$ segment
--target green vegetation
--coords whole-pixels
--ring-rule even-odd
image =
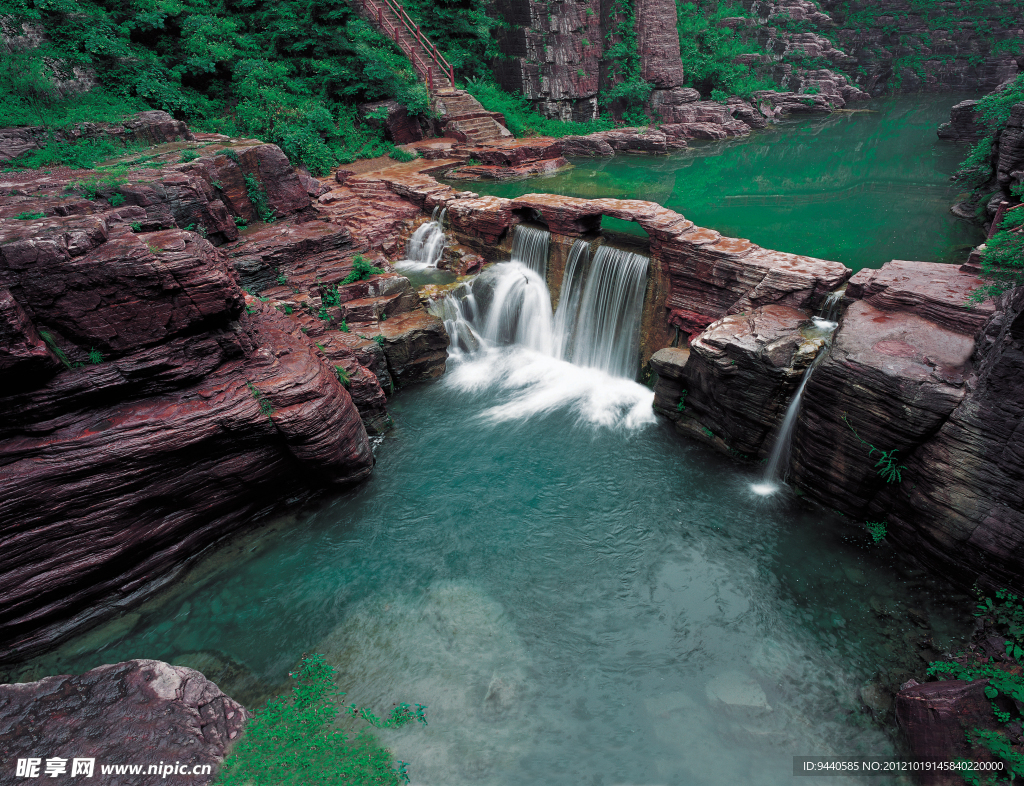
[[[599,101],[604,106],[622,106],[624,119],[628,125],[647,125],[650,121],[644,113],[644,107],[654,86],[641,78],[641,63],[638,47],[633,0],[613,0],[609,9],[609,18],[615,26],[606,34],[606,46],[603,59],[607,72],[607,78],[613,82],[612,86],[600,94]]]
[[[350,377],[347,371],[342,366],[335,366],[335,371],[339,381],[345,388],[350,388]]]
[[[91,347],[88,356],[90,364],[99,364],[104,361],[104,357],[101,352],[94,347]]]
[[[987,241],[981,255],[982,275],[989,283],[975,290],[970,297],[970,302],[980,302],[990,297],[997,297],[1009,289],[1024,284],[1024,207],[1018,206],[1007,212],[996,234]]]
[[[397,728],[414,721],[426,724],[425,707],[397,704],[386,719],[379,718],[370,709],[352,704],[340,711],[337,702],[344,694],[334,685],[335,671],[320,654],[305,658],[292,677],[296,682],[290,693],[267,702],[266,706],[256,711],[216,778],[217,786],[335,786],[340,783],[355,786],[395,786],[409,782],[406,762],[393,762],[390,754],[366,729],[348,733],[338,726],[339,715],[360,719],[377,728]]]
[[[868,454],[869,458],[877,452],[880,456],[874,467],[878,475],[880,475],[886,483],[900,483],[902,479],[902,472],[907,468],[903,465],[899,464],[896,455],[899,449],[893,449],[886,451],[876,447],[862,438],[848,419],[848,415],[844,411],[842,419],[857,439],[864,445],[869,448]]]
[[[752,14],[736,2],[715,0],[699,0],[692,2],[676,1],[678,31],[686,84],[722,103],[730,94],[748,98],[755,90],[776,90],[780,87],[771,80],[758,76],[750,66],[734,63],[734,57],[745,54],[767,55],[765,51],[757,42],[755,37],[719,25],[721,20],[728,17],[750,18]]]
[[[954,661],[931,662],[927,674],[943,678],[966,680],[986,679],[985,696],[990,700],[994,718],[1002,726],[1019,724],[1024,717],[1018,709],[1024,701],[1024,675],[1019,674],[1024,653],[1024,604],[1018,596],[1003,589],[995,592],[995,598],[981,597],[974,616],[987,618],[996,633],[1005,637],[1005,653],[1011,661],[1001,666],[989,662],[989,658],[971,654],[963,654]],[[975,773],[962,773],[967,783],[977,786],[999,783],[1006,783],[1024,775],[1024,758],[1019,751],[1014,749],[1004,729],[981,729],[976,727],[967,731],[967,739],[972,747],[983,749],[1006,764],[1006,772],[1010,774],[1009,780],[998,780]]]
[[[180,156],[179,162],[183,163],[187,163],[195,160],[199,158],[201,155],[194,150],[183,150]]]
[[[341,285],[346,285],[358,281],[368,279],[373,275],[380,274],[384,272],[381,268],[374,266],[360,254],[356,254],[353,259],[353,270],[341,281]]]
[[[572,135],[584,135],[614,128],[614,122],[608,117],[604,116],[598,120],[583,122],[569,122],[547,119],[535,111],[529,101],[524,96],[508,94],[493,82],[485,79],[471,79],[465,81],[465,89],[472,95],[489,111],[502,113],[506,120],[507,128],[517,137],[540,135],[544,136],[561,137]]]
[[[874,522],[865,522],[865,527],[876,544],[885,538],[887,533],[887,521],[876,521]]]
[[[685,403],[685,399],[688,394],[688,390],[684,389],[681,392],[680,399],[677,406],[677,411],[681,413],[686,410]]]
[[[1020,74],[1004,90],[988,94],[980,99],[976,107],[976,115],[979,125],[984,129],[985,135],[972,149],[967,158],[954,176],[963,185],[976,188],[984,184],[991,178],[992,172],[991,160],[996,132],[1004,127],[1009,118],[1012,107],[1016,104],[1024,101],[1024,74]]]
[[[49,331],[39,330],[39,334],[42,339],[49,349],[65,367],[71,369],[73,365],[63,350],[58,346],[54,337]]]
[[[388,155],[392,159],[402,163],[416,160],[420,156],[414,151],[408,151],[401,148],[396,148]]]
[[[103,139],[99,140],[83,140],[76,143],[49,141],[44,148],[32,150],[6,163],[6,169],[35,169],[64,166],[76,169],[95,169],[98,163],[122,155],[133,150],[142,149],[137,145],[123,145],[113,141]]]
[[[39,219],[44,217],[44,213],[36,211],[25,211],[14,216],[14,220],[30,220]]]
[[[259,217],[264,223],[272,223],[275,219],[275,211],[268,205],[266,194],[256,177],[250,173],[244,174],[244,179],[247,194]]]
[[[257,402],[259,407],[259,411],[268,417],[273,413],[274,409],[272,404],[266,399],[265,394],[261,391],[251,382],[247,380],[246,385],[250,393]]]
[[[144,3],[122,3],[111,0],[0,0],[0,14],[11,28],[25,22],[42,24],[50,40],[33,50],[5,54],[0,64],[0,115],[7,124],[61,127],[84,121],[112,121],[149,107],[166,110],[201,130],[253,136],[278,144],[295,163],[305,163],[314,174],[323,174],[336,163],[394,150],[373,127],[355,125],[355,103],[394,98],[416,113],[427,110],[427,93],[399,48],[364,22],[345,0],[319,0],[313,4],[292,0],[154,0]],[[443,14],[431,12],[428,28],[459,23],[470,37],[464,41],[450,32],[439,39],[478,53],[488,35],[457,6]],[[100,85],[85,96],[58,93],[54,80],[69,78],[74,67],[92,68]],[[490,59],[467,55],[464,59],[475,73]],[[486,17],[478,3],[477,23]]]

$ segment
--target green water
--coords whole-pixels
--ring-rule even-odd
[[[949,108],[969,95],[942,95],[881,99],[854,106],[867,108],[814,119],[783,121],[740,141],[692,142],[690,149],[665,156],[621,155],[611,159],[575,159],[573,169],[553,175],[514,182],[450,183],[455,187],[509,198],[529,193],[555,193],[587,198],[612,197],[654,201],[676,210],[700,226],[714,229],[725,235],[747,238],[764,247],[842,262],[854,270],[877,268],[892,259],[962,263],[969,248],[985,239],[979,228],[953,218],[948,208],[957,201],[958,190],[948,179],[968,152],[967,145],[936,139],[936,127],[949,119]]]
[[[385,742],[410,768],[414,784],[596,784],[792,784],[792,755],[893,755],[889,733],[863,709],[860,692],[921,675],[927,659],[963,640],[967,603],[870,540],[860,524],[785,499],[768,506],[749,490],[761,467],[745,468],[677,435],[651,415],[651,392],[639,385],[518,349],[501,349],[454,361],[444,379],[402,392],[392,403],[397,429],[376,443],[377,466],[371,479],[355,490],[330,496],[217,549],[167,594],[5,677],[23,680],[141,656],[195,666],[250,707],[279,690],[302,653],[321,652],[340,669],[349,698],[385,710],[396,700],[427,704],[430,726],[382,733]]]

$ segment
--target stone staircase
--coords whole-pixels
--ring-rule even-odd
[[[488,112],[475,98],[464,90],[453,89],[439,92],[434,97],[434,108],[440,120],[444,134],[474,145],[485,145],[494,144],[515,139],[505,126],[503,115]]]
[[[364,17],[382,33],[392,39],[409,59],[415,71],[427,86],[444,135],[475,146],[495,144],[514,138],[505,126],[503,116],[497,113],[490,113],[471,95],[454,87],[454,70],[437,48],[420,30],[418,25],[410,18],[398,0],[352,0]]]

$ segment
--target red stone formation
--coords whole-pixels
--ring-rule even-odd
[[[178,142],[149,151],[156,168],[132,168],[125,184],[95,184],[91,200],[75,194],[89,175],[61,169],[0,175],[0,499],[0,591],[7,601],[0,615],[4,658],[21,657],[104,617],[168,580],[198,551],[240,527],[288,493],[313,485],[346,485],[365,479],[374,463],[365,428],[379,430],[388,424],[385,393],[396,385],[438,375],[444,370],[447,341],[441,322],[425,313],[406,279],[388,272],[342,286],[358,252],[380,265],[402,248],[402,236],[417,210],[375,179],[355,176],[332,188],[292,168],[277,146],[200,134],[193,144]],[[181,163],[181,149],[194,149],[198,158]],[[277,217],[275,223],[259,223],[261,208]],[[25,213],[44,213],[43,219],[15,219]]]
[[[0,686],[0,753],[13,779],[17,759],[40,758],[39,777],[46,777],[44,770],[46,759],[63,758],[65,767],[63,778],[79,777],[89,783],[140,783],[159,780],[160,775],[101,775],[101,765],[141,764],[145,774],[149,765],[180,763],[188,767],[188,782],[202,786],[212,783],[231,743],[240,736],[250,713],[196,670],[153,660],[134,660],[100,667],[78,676],[50,676],[36,682]],[[74,772],[74,759],[92,759],[92,770]],[[210,766],[210,775],[192,774],[194,767]]]

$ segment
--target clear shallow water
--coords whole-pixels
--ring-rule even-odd
[[[877,268],[892,258],[962,263],[970,247],[985,239],[979,228],[956,219],[948,212],[959,191],[948,179],[968,152],[967,145],[936,139],[936,126],[948,120],[950,108],[969,94],[902,96],[855,105],[866,109],[812,119],[784,121],[741,141],[693,142],[690,149],[665,156],[623,155],[610,159],[576,159],[572,170],[543,177],[507,183],[452,181],[454,187],[510,198],[528,193],[553,193],[588,198],[612,197],[652,200],[678,211],[697,224],[731,236],[743,237],[768,248],[839,261],[854,269]],[[624,232],[636,226],[626,222],[609,222],[605,225]]]
[[[398,428],[378,444],[375,475],[358,489],[328,498],[219,548],[168,594],[6,677],[23,680],[135,657],[159,658],[200,668],[228,692],[251,706],[279,690],[302,653],[321,652],[341,670],[349,698],[386,710],[394,700],[426,703],[430,726],[381,734],[418,784],[792,784],[792,755],[889,755],[895,750],[886,733],[862,710],[860,692],[878,679],[890,685],[922,671],[925,661],[968,629],[955,611],[969,606],[873,544],[859,525],[781,498],[766,504],[749,490],[761,467],[745,468],[679,437],[652,416],[647,388],[522,349],[507,347],[457,361],[444,379],[403,391],[391,405]]]

